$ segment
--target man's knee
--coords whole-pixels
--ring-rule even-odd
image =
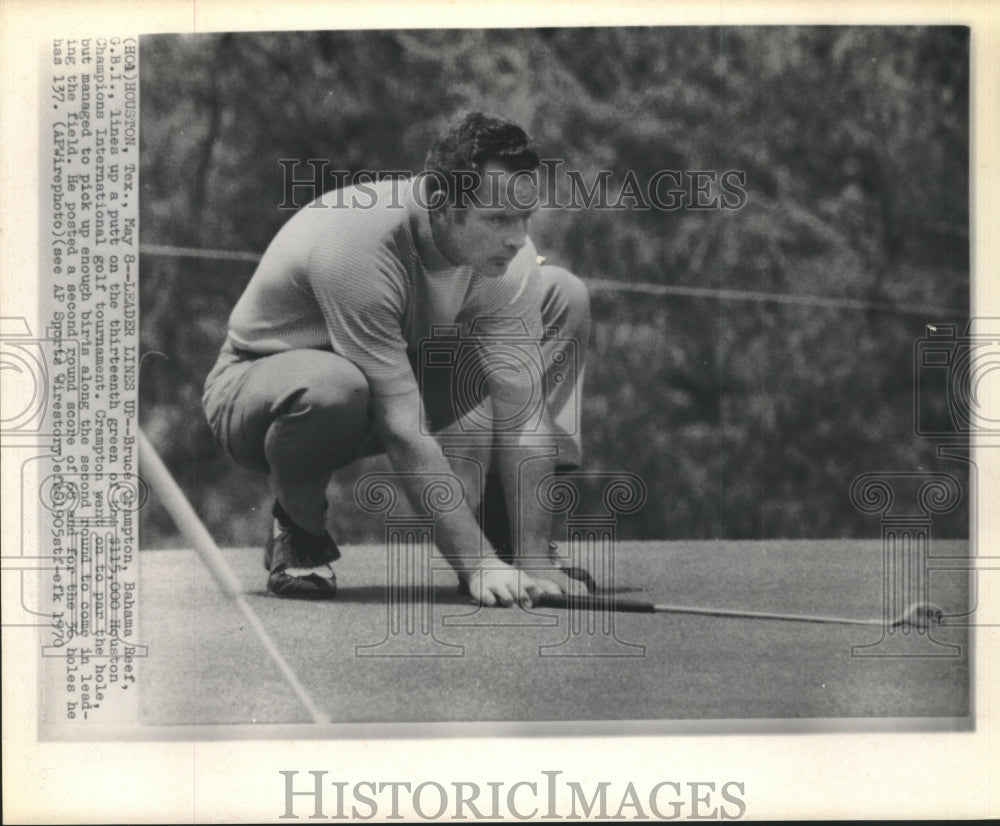
[[[327,381],[314,381],[308,384],[301,384],[296,388],[276,400],[273,412],[276,419],[285,416],[307,415],[312,418],[339,423],[358,421],[359,423],[367,419],[369,414],[370,397],[367,384],[334,383]]]
[[[293,364],[287,365],[290,377],[294,377],[293,387],[275,401],[274,416],[304,413],[324,418],[329,417],[340,420],[362,419],[367,417],[370,397],[367,381],[359,369],[346,360],[332,354],[319,351],[303,351]]]
[[[354,365],[332,354],[319,351],[301,351],[297,358],[284,360],[288,375],[284,393],[274,399],[270,415],[271,422],[264,439],[264,450],[268,466],[273,469],[279,465],[284,468],[323,466],[332,469],[348,464],[360,455],[371,429],[370,395],[366,378]]]

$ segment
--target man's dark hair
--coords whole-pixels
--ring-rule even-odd
[[[470,186],[470,179],[478,182],[486,164],[497,164],[509,172],[537,170],[541,160],[530,138],[520,126],[501,117],[480,112],[471,112],[458,117],[436,140],[425,160],[426,196],[432,208],[465,206],[465,195],[476,186]]]

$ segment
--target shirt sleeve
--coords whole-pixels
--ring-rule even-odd
[[[366,255],[352,255],[350,250],[341,248],[335,260],[324,254],[313,255],[307,275],[309,285],[321,310],[334,352],[354,363],[366,377],[373,394],[385,396],[402,394],[418,388],[407,354],[407,346],[403,332],[406,299],[404,293],[405,276],[401,262],[385,251],[374,257],[369,250]]]

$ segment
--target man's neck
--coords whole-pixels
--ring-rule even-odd
[[[460,266],[459,262],[456,261],[449,242],[448,228],[445,221],[442,219],[440,210],[429,210],[428,213],[432,237],[439,252],[450,262],[455,266]]]

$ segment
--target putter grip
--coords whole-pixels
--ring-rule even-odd
[[[637,613],[656,613],[655,605],[651,602],[602,596],[593,596],[577,597],[564,594],[541,594],[534,601],[535,606],[552,608],[611,611]]]

